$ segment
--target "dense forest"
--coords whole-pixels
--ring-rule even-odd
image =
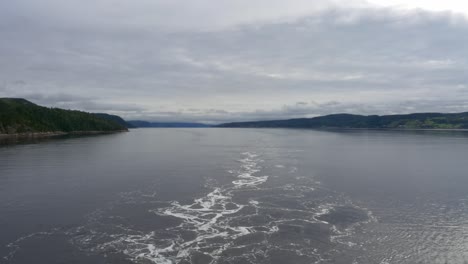
[[[104,119],[113,121],[119,124],[124,127],[129,128],[135,128],[133,125],[126,121],[122,118],[120,116],[107,114],[105,113],[93,113],[93,115],[95,115],[99,117]]]
[[[127,130],[125,123],[120,117],[104,114],[95,114],[79,111],[61,109],[44,107],[37,105],[24,99],[16,98],[0,98],[0,134],[34,133],[37,132],[63,132],[67,133],[74,132],[95,132],[120,131]]]
[[[311,118],[303,118],[283,120],[260,121],[246,122],[228,123],[219,125],[219,127],[245,127],[268,128],[272,128],[276,127],[281,128],[345,128],[368,129],[468,129],[468,112],[464,113],[445,114],[441,113],[421,113],[401,115],[386,115],[382,116],[374,115],[367,116],[346,114],[337,114]]]

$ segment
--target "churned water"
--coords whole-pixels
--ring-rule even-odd
[[[325,131],[269,129],[141,129],[119,134],[6,144],[0,147],[0,263],[242,263],[468,263],[468,142],[468,132],[418,131]]]

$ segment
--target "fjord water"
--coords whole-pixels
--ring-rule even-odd
[[[266,129],[142,129],[111,135],[48,140],[33,144],[4,145],[0,147],[0,263],[299,263],[468,263],[468,132],[418,131],[330,131]]]

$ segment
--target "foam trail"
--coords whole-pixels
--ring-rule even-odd
[[[122,243],[122,240],[133,245],[126,248],[125,253],[135,260],[144,259],[159,264],[167,264],[176,263],[184,259],[189,259],[193,251],[203,251],[215,259],[237,238],[255,232],[253,227],[234,225],[230,226],[230,218],[247,206],[255,206],[259,203],[253,200],[248,204],[240,204],[233,202],[233,191],[243,188],[254,188],[267,181],[268,176],[256,176],[263,168],[258,164],[262,161],[257,154],[246,152],[241,154],[239,171],[227,171],[237,174],[237,179],[232,181],[232,185],[222,188],[216,188],[205,196],[194,200],[192,204],[181,204],[175,201],[171,203],[171,207],[161,208],[152,212],[164,216],[171,216],[179,219],[183,222],[179,226],[167,229],[174,234],[181,234],[188,231],[196,233],[195,239],[184,239],[180,236],[169,245],[159,247],[152,241],[157,240],[157,236],[153,233],[137,236],[128,237],[110,242],[110,244]],[[270,228],[272,233],[278,228]],[[208,252],[205,248],[211,248]],[[209,241],[216,241],[214,244]]]

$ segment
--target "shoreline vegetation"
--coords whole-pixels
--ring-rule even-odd
[[[372,115],[366,116],[362,115],[342,114],[337,114],[308,118],[301,118],[281,120],[256,121],[227,123],[218,125],[217,127],[232,128],[287,128],[330,129],[352,129],[385,130],[448,130],[452,131],[457,130],[468,130],[468,112],[463,113],[419,113],[399,115]]]
[[[21,98],[0,98],[0,139],[35,139],[65,136],[94,135],[127,132],[129,128],[160,127],[203,127],[226,128],[284,128],[334,130],[340,129],[353,130],[384,130],[407,131],[468,131],[468,112],[462,113],[420,113],[400,115],[368,115],[337,114],[308,118],[301,118],[291,119],[226,123],[212,126],[198,123],[164,123],[141,121],[126,121],[119,116],[102,113],[91,113],[80,111],[43,107]]]
[[[61,108],[51,108],[40,106],[21,98],[0,98],[0,138],[38,138],[73,135],[84,135],[101,134],[123,132],[128,131],[129,126],[122,118],[118,116],[100,113],[90,113],[81,111],[60,109]]]
[[[18,133],[8,134],[0,134],[0,139],[15,138],[21,139],[36,138],[60,137],[63,136],[71,136],[92,135],[96,135],[111,134],[124,132],[128,132],[128,130],[117,130],[115,131],[75,131],[65,132],[61,131],[41,132]]]

